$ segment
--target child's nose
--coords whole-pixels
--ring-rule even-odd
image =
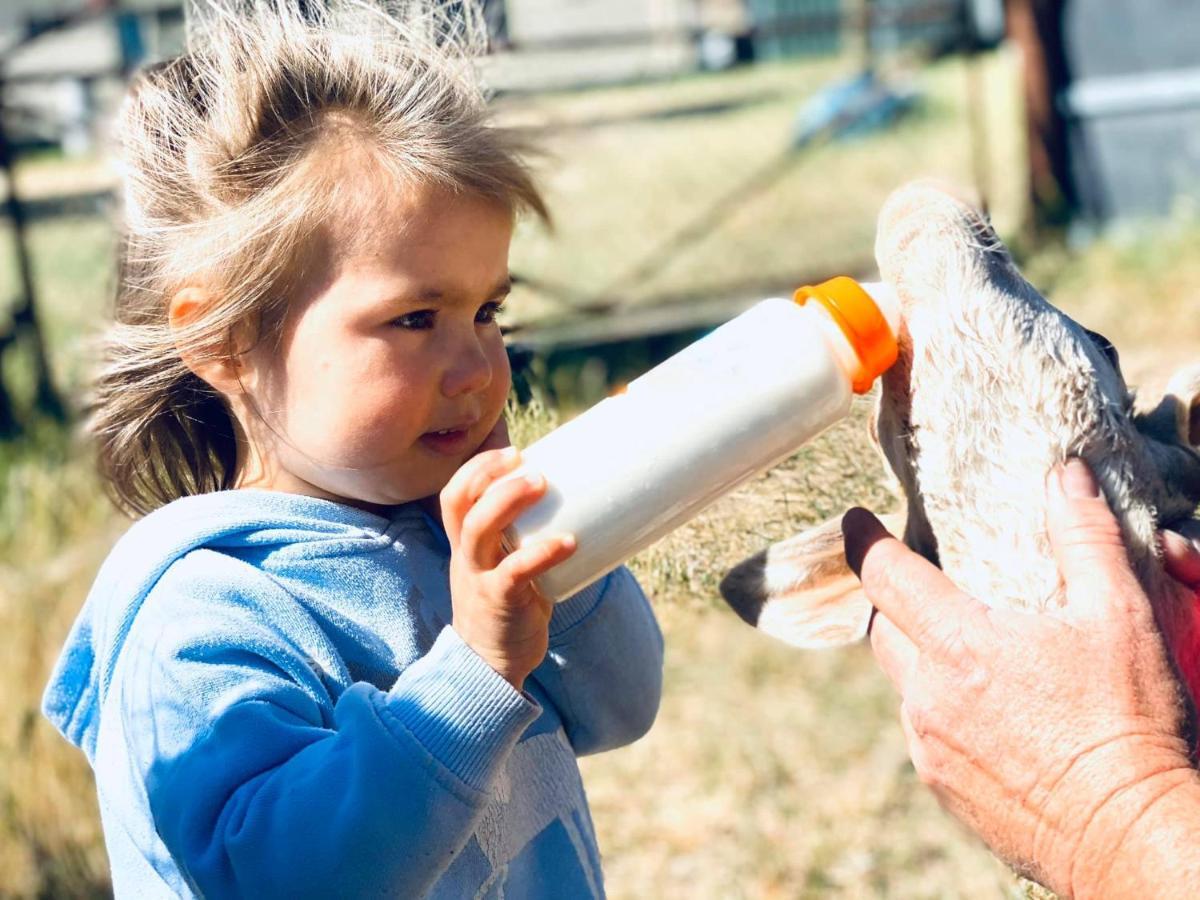
[[[490,359],[480,341],[472,336],[462,341],[453,353],[451,366],[444,373],[442,381],[442,392],[448,398],[481,391],[489,385],[493,376],[493,367]]]

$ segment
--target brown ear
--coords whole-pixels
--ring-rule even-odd
[[[1166,394],[1168,398],[1173,398],[1176,404],[1179,438],[1192,447],[1200,447],[1200,364],[1195,364],[1177,371],[1168,384]]]
[[[795,536],[777,543],[734,567],[725,577],[720,586],[722,596],[742,619],[762,631],[790,645],[805,649],[817,649],[847,645],[865,637],[872,608],[845,559],[840,515]],[[904,531],[904,515],[881,516],[886,527],[895,534]]]
[[[1166,524],[1178,518],[1191,516],[1200,502],[1200,385],[1200,364],[1180,369],[1169,381],[1165,394],[1155,407],[1134,415],[1134,424],[1145,439],[1145,449],[1163,482],[1163,493],[1155,500],[1160,524]]]
[[[1136,426],[1141,433],[1161,443],[1176,445],[1181,444],[1200,449],[1200,364],[1193,364],[1177,371],[1169,381],[1164,395],[1157,405],[1139,412],[1134,417]]]

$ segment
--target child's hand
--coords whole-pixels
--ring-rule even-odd
[[[451,548],[450,581],[453,610],[452,627],[466,643],[519,691],[526,677],[543,659],[548,647],[548,626],[554,603],[535,590],[531,579],[569,557],[576,547],[572,536],[555,537],[533,542],[507,555],[501,545],[502,531],[525,509],[542,497],[547,487],[542,475],[510,479],[489,492],[488,488],[516,467],[520,454],[512,447],[482,452],[462,466],[439,495],[443,520]]]

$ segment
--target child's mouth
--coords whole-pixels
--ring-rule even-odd
[[[457,455],[466,451],[470,432],[466,429],[447,429],[428,432],[421,436],[420,441],[424,446],[438,454],[447,455]]]

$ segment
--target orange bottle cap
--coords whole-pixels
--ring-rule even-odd
[[[819,302],[842,331],[858,356],[859,366],[852,376],[853,391],[862,395],[869,391],[876,378],[893,365],[898,357],[897,341],[887,321],[870,295],[852,278],[839,276],[815,286],[802,286],[794,292],[794,301],[802,306],[811,299]]]

